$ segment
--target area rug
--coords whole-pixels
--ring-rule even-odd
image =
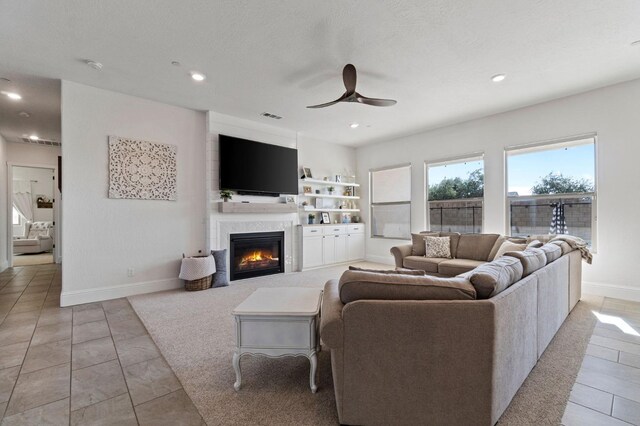
[[[327,280],[338,277],[347,267],[338,266],[305,272],[258,278],[234,282],[228,287],[195,292],[177,290],[130,297],[130,302],[208,425],[338,425],[336,412],[329,353],[322,351],[318,358],[318,393],[312,394],[308,384],[309,364],[307,358],[292,358],[274,359],[247,356],[242,358],[242,389],[237,393],[233,388],[235,376],[231,363],[232,355],[235,348],[235,331],[232,310],[257,288],[295,286],[322,288]],[[499,422],[500,425],[559,424],[595,323],[591,310],[593,306],[587,301],[579,304],[569,317]],[[389,268],[384,265],[358,264],[365,267]]]

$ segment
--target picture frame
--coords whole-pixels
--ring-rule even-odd
[[[335,182],[337,183],[341,183],[342,181],[342,176],[340,175],[335,175]]]
[[[303,173],[301,178],[313,178],[312,173],[310,168],[306,167],[302,167],[302,169]]]
[[[285,203],[288,204],[294,204],[295,202],[295,197],[291,195],[287,195],[289,196],[285,196]]]
[[[330,216],[328,212],[321,212],[321,223],[324,224],[331,224],[331,221]]]
[[[303,185],[303,193],[307,194],[312,193],[313,193],[312,187],[310,186],[305,185],[304,187]]]

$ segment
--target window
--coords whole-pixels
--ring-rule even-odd
[[[14,225],[21,225],[21,216],[17,209],[14,207],[13,206],[13,211],[12,218],[13,216],[12,223]]]
[[[576,139],[507,149],[507,187],[508,225],[511,235],[518,236],[549,234],[569,234],[582,238],[595,248],[596,202],[595,157],[595,136]]]
[[[481,233],[483,221],[484,173],[484,164],[482,155],[465,158],[460,158],[431,164],[427,164],[427,218],[430,231],[470,233]]]
[[[411,214],[411,165],[403,165],[389,168],[373,170],[370,171],[371,203],[371,233],[372,237],[402,239],[410,239]]]

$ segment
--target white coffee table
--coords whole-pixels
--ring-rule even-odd
[[[236,374],[235,391],[239,390],[241,386],[240,358],[244,355],[257,355],[275,358],[290,356],[306,356],[310,361],[310,386],[313,393],[317,390],[315,379],[317,367],[317,358],[316,353],[320,350],[318,332],[320,308],[322,299],[322,289],[290,287],[262,288],[255,291],[243,302],[234,309],[233,313],[235,317],[237,338],[237,349],[233,356],[233,366]]]

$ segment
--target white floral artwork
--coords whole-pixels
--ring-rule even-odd
[[[176,201],[177,183],[177,167],[176,163],[177,147],[173,145],[109,136],[109,198],[126,199],[161,200]]]

